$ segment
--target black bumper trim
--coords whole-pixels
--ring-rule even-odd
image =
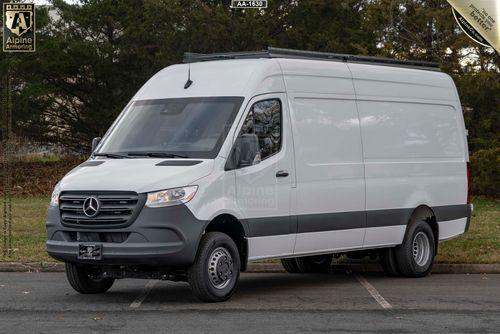
[[[130,265],[135,264],[139,265],[170,266],[189,266],[194,262],[199,242],[207,222],[202,220],[198,220],[184,204],[170,207],[158,208],[144,207],[131,225],[123,228],[104,228],[97,226],[92,229],[63,226],[60,220],[59,208],[50,206],[47,218],[47,231],[48,239],[46,243],[46,248],[49,255],[55,259],[67,262],[92,263],[98,265]],[[130,236],[124,242],[102,242],[102,260],[82,260],[77,258],[79,244],[87,242],[87,240],[72,240],[64,237],[69,234],[63,232],[128,232]]]

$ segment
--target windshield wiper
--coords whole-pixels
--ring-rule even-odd
[[[129,156],[121,154],[113,153],[93,153],[92,156],[97,157],[95,156],[100,156],[105,157],[118,159],[129,158]]]
[[[188,156],[164,152],[128,152],[127,154],[130,156],[143,156],[150,157],[169,158],[188,158]]]

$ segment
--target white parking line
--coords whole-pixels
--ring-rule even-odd
[[[356,278],[360,283],[370,294],[379,304],[382,308],[387,309],[392,309],[392,305],[385,300],[381,294],[377,291],[375,287],[368,282],[364,277],[358,274],[354,276],[356,277]]]
[[[140,295],[131,303],[129,307],[132,308],[136,308],[140,307],[142,303],[147,297],[151,291],[158,281],[156,280],[150,280],[145,286],[142,291]]]

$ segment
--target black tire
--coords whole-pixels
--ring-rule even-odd
[[[299,257],[295,259],[297,264],[298,269],[300,273],[325,273],[330,272],[331,268],[331,264],[333,256],[332,254],[327,254],[323,255],[319,255],[303,257]]]
[[[395,256],[395,249],[393,248],[388,248],[381,250],[381,251],[379,255],[381,264],[386,275],[391,276],[400,276],[400,271],[397,265],[397,264]]]
[[[79,265],[71,263],[66,263],[66,273],[67,279],[74,290],[82,294],[96,294],[103,293],[110,289],[114,282],[114,278],[98,278],[94,277],[99,275],[98,270],[92,269],[88,266],[83,265]]]
[[[188,281],[191,287],[193,294],[199,299],[206,302],[221,302],[230,298],[235,291],[239,277],[240,271],[240,257],[237,247],[234,242],[228,235],[218,232],[208,232],[202,238],[196,256],[195,262],[188,270]],[[219,262],[223,271],[221,275],[216,272],[219,267]],[[215,281],[221,281],[222,283],[217,285]],[[229,275],[229,279],[224,278]]]
[[[409,225],[409,226],[401,246],[395,248],[395,258],[397,262],[397,265],[402,275],[409,277],[424,277],[431,271],[435,255],[435,240],[433,232],[428,223],[424,221],[415,221]],[[428,256],[423,257],[424,261],[418,261],[419,257],[414,255],[414,242],[416,242],[419,236],[422,240],[427,240],[427,243],[423,242],[425,246],[419,248],[424,249],[428,252]]]
[[[284,269],[289,273],[298,273],[300,272],[295,258],[283,258],[282,260],[281,258],[281,263]]]

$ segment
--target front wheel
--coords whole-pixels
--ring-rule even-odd
[[[234,292],[239,278],[240,270],[240,259],[238,250],[234,242],[230,237],[223,233],[217,232],[208,232],[202,238],[198,250],[195,262],[188,270],[188,280],[194,295],[202,301],[211,302],[220,302],[229,299]]]
[[[435,240],[433,232],[428,223],[424,221],[416,221],[410,225],[401,246],[395,248],[395,257],[401,274],[408,277],[421,277],[425,276],[431,271],[435,255]]]
[[[100,270],[96,268],[85,265],[79,265],[71,263],[66,263],[66,274],[68,281],[73,288],[73,289],[82,294],[96,294],[103,293],[110,289],[114,282],[114,278],[102,278]]]

